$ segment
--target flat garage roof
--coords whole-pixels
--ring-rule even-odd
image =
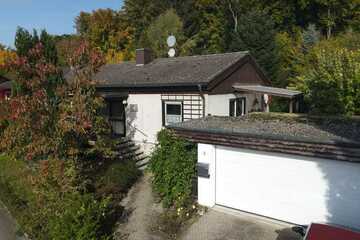
[[[240,117],[221,117],[211,116],[201,119],[188,121],[168,126],[167,128],[174,130],[179,135],[189,139],[195,142],[208,143],[218,145],[233,146],[263,151],[280,152],[301,155],[360,162],[360,118],[354,118],[349,119],[337,117],[323,117],[303,115],[287,114],[261,113],[254,113]]]

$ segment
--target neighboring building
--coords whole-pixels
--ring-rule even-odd
[[[139,49],[136,53],[136,62],[126,62],[119,64],[109,64],[102,67],[96,77],[99,82],[98,91],[106,100],[108,104],[107,113],[112,124],[114,133],[123,136],[127,136],[143,146],[145,151],[149,152],[156,142],[156,135],[163,126],[170,124],[204,117],[208,115],[227,116],[239,116],[255,111],[265,111],[267,107],[264,100],[264,94],[289,97],[291,104],[290,110],[298,109],[297,100],[301,98],[300,92],[268,87],[272,84],[260,69],[248,52],[239,52],[219,54],[170,58],[165,58],[152,60],[150,51],[146,49]]]
[[[210,207],[219,205],[296,224],[307,225],[313,222],[325,222],[360,229],[360,119],[349,119],[309,117],[304,115],[294,116],[283,114],[274,115],[262,113],[254,113],[239,118],[221,117],[209,117],[199,120],[194,120],[169,126],[177,134],[198,143],[198,203]]]
[[[2,76],[0,76],[0,101],[1,99],[5,99],[9,97],[10,97],[11,93],[11,81],[8,79]]]

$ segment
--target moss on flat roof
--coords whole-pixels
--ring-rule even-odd
[[[349,118],[343,117],[315,116],[300,114],[264,113],[253,113],[240,117],[223,117],[211,116],[197,120],[191,120],[168,127],[180,130],[187,130],[233,134],[237,134],[261,138],[267,138],[294,141],[320,143],[332,143],[339,144],[343,143],[360,145],[360,117],[355,117]]]

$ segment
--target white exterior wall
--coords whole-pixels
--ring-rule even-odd
[[[206,162],[210,164],[210,179],[198,177],[198,198],[200,204],[211,207],[217,204],[269,217],[297,224],[308,224],[312,222],[327,222],[360,229],[360,163],[355,163],[340,161],[264,152],[210,145],[199,144],[199,162]]]
[[[150,153],[156,142],[157,133],[162,129],[162,100],[166,101],[177,100],[183,101],[184,107],[184,120],[193,119],[202,117],[202,100],[198,94],[129,94],[127,101],[126,114],[126,135],[142,146],[145,152]],[[211,95],[205,94],[205,115],[210,114],[216,116],[229,116],[229,100],[238,97],[246,97],[246,111],[253,109],[253,104],[255,97],[261,97],[254,94],[227,94]],[[199,98],[201,105],[198,110],[189,110],[191,103],[199,104]]]
[[[206,144],[200,144],[199,142],[198,147],[198,162],[200,163],[204,163],[209,164],[209,172],[210,178],[198,178],[198,203],[205,206],[212,207],[215,205],[215,151],[216,149],[214,145]]]
[[[229,105],[230,99],[232,99],[242,97],[246,97],[246,113],[251,112],[249,111],[255,110],[257,111],[261,109],[261,95],[255,94],[246,94],[233,93],[229,94],[222,94],[210,95],[206,95],[205,102],[206,100],[206,110],[205,108],[206,115],[210,114],[214,116],[229,116]],[[257,102],[258,102],[257,106],[254,106],[254,101],[257,97]]]
[[[162,126],[162,107],[161,94],[130,94],[127,99],[126,116],[126,135],[131,138],[136,142],[140,144],[144,147],[144,152],[150,152],[153,146],[155,145],[157,133],[161,130]],[[138,111],[130,111],[135,105]]]

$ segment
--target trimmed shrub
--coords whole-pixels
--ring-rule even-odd
[[[189,206],[192,202],[192,180],[195,175],[195,166],[197,159],[197,152],[196,145],[189,142],[174,135],[171,131],[164,129],[158,133],[158,144],[152,155],[149,166],[151,171],[153,172],[153,182],[154,190],[159,194],[163,201],[165,207],[173,207],[177,208]]]

